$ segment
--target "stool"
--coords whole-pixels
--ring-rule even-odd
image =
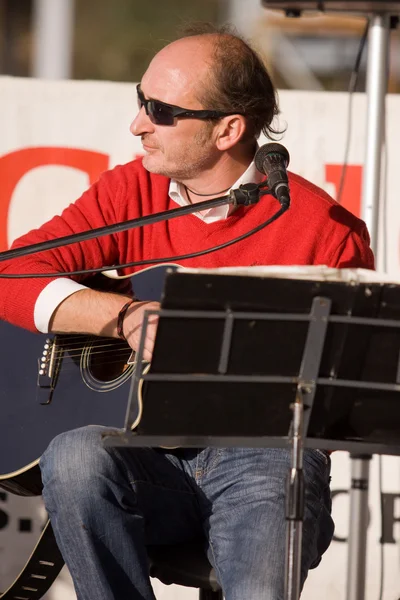
[[[168,585],[173,584],[189,587],[199,588],[199,600],[223,600],[223,596],[222,591],[217,581],[214,569],[209,562],[202,544],[198,542],[175,545],[160,545],[147,547],[150,569],[150,576],[158,578],[163,583]]]

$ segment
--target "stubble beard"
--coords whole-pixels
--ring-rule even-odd
[[[209,130],[199,132],[193,137],[191,141],[184,149],[180,149],[179,155],[170,161],[166,160],[157,164],[152,164],[151,155],[147,155],[143,157],[143,165],[149,172],[165,176],[178,181],[186,181],[197,177],[206,171],[212,168],[215,163],[215,156],[212,151],[214,147],[211,141]]]

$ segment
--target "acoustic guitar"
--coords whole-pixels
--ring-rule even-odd
[[[4,322],[0,322],[1,347],[0,352],[0,388],[2,433],[0,437],[0,487],[19,495],[40,495],[42,487],[38,464],[40,457],[52,439],[60,433],[80,427],[93,424],[119,428],[124,427],[131,378],[135,367],[131,360],[132,350],[124,340],[84,335],[70,334],[45,335],[32,333]],[[138,299],[160,301],[167,269],[175,269],[177,265],[163,265],[143,270],[128,278],[101,278],[109,284],[101,287],[129,286]],[[141,411],[138,402],[138,416]]]

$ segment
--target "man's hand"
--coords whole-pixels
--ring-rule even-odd
[[[134,351],[138,350],[143,323],[144,313],[145,310],[159,310],[160,306],[160,302],[150,301],[146,301],[142,302],[135,302],[128,308],[123,321],[123,332],[127,341]],[[158,315],[150,315],[146,332],[145,345],[143,355],[144,360],[149,361],[151,360],[154,344],[158,322]]]
[[[118,337],[117,330],[117,321],[119,312],[126,302],[131,299],[127,296],[113,293],[101,292],[87,288],[76,292],[67,297],[55,310],[50,321],[49,331],[56,333],[84,333],[108,337]],[[131,304],[125,314],[123,322],[123,334],[134,351],[138,350],[145,310],[158,310],[160,306],[159,302],[151,301],[139,301]],[[158,320],[158,315],[152,315],[149,320],[143,358],[147,361],[151,360]]]

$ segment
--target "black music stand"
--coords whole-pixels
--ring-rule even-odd
[[[291,467],[288,477],[286,517],[288,521],[285,592],[286,600],[297,600],[300,593],[300,567],[303,509],[303,447],[338,449],[362,453],[400,454],[400,286],[373,282],[359,283],[356,270],[348,270],[348,279],[338,281],[297,279],[184,271],[171,272],[167,275],[151,369],[147,373],[143,361],[144,334],[137,353],[137,368],[132,380],[125,431],[106,434],[104,443],[108,446],[206,446],[291,447]],[[147,311],[144,331],[150,315],[155,311]],[[136,402],[139,396],[143,396],[143,403]]]

